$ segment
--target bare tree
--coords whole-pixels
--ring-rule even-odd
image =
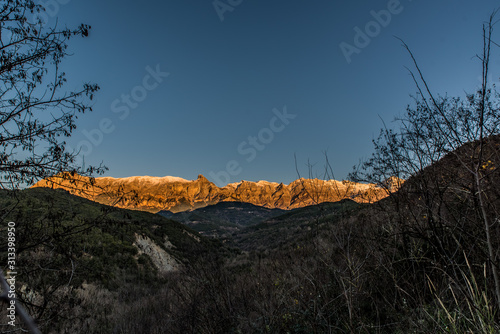
[[[65,139],[71,135],[76,126],[75,121],[79,114],[92,110],[88,101],[93,99],[94,93],[99,89],[98,85],[87,83],[77,91],[65,91],[66,73],[61,71],[60,64],[68,54],[67,43],[71,38],[78,36],[85,37],[89,34],[90,26],[83,24],[74,29],[53,27],[46,27],[46,23],[37,18],[34,23],[28,18],[44,11],[44,7],[31,0],[5,1],[0,8],[0,187],[14,189],[23,184],[31,184],[38,180],[66,171],[87,175],[104,172],[103,166],[82,168],[77,166],[75,159],[79,152],[67,151]]]
[[[500,308],[500,281],[498,275],[498,242],[494,241],[492,229],[498,220],[498,204],[494,199],[492,178],[499,173],[492,160],[498,159],[498,150],[489,148],[495,145],[494,136],[500,134],[500,96],[490,85],[488,81],[491,50],[493,29],[495,24],[496,10],[483,26],[483,51],[478,57],[482,66],[482,85],[474,94],[467,94],[465,99],[437,96],[432,92],[414,55],[407,44],[401,41],[411,58],[416,70],[409,70],[418,90],[414,105],[408,107],[404,117],[397,119],[400,126],[398,130],[384,128],[375,143],[375,153],[350,175],[351,179],[378,183],[392,176],[409,180],[405,190],[393,198],[398,201],[408,201],[408,195],[419,197],[411,206],[406,202],[404,217],[400,219],[402,224],[410,218],[416,222],[412,225],[413,231],[418,224],[418,235],[432,244],[435,251],[453,266],[464,260],[459,256],[467,246],[463,236],[470,236],[468,252],[478,248],[486,249],[484,256],[493,284],[497,308]],[[438,172],[430,167],[446,159],[449,164],[440,163]],[[480,221],[482,225],[482,237],[478,237],[477,228]]]
[[[66,74],[60,67],[63,60],[68,54],[68,41],[75,37],[87,37],[91,27],[83,24],[75,28],[60,28],[56,25],[49,26],[38,17],[46,8],[32,0],[10,0],[0,3],[0,189],[18,189],[32,184],[38,180],[56,175],[72,175],[76,173],[89,176],[103,173],[106,168],[102,166],[79,167],[75,161],[79,151],[67,151],[65,139],[69,137],[75,129],[77,116],[93,109],[89,103],[99,88],[96,84],[86,83],[75,91],[65,90]],[[18,300],[15,309],[31,332],[40,333]],[[8,304],[13,303],[13,298],[7,295],[5,279],[0,271],[0,284],[3,290],[0,299]]]

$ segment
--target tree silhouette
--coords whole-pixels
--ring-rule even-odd
[[[79,152],[67,150],[65,141],[75,129],[77,116],[93,109],[89,104],[100,87],[96,84],[86,83],[80,88],[74,91],[65,89],[66,73],[61,70],[61,63],[68,54],[68,43],[71,38],[89,36],[90,26],[82,24],[76,28],[60,28],[56,25],[50,26],[40,18],[45,10],[44,6],[36,3],[32,0],[11,0],[0,3],[0,189],[18,189],[32,184],[38,180],[56,175],[65,175],[70,176],[76,173],[88,176],[103,173],[107,167],[99,166],[77,167],[76,158]],[[40,333],[22,306],[16,302],[16,312],[31,332]],[[8,285],[0,270],[0,284],[2,288],[0,299],[10,305],[15,299],[8,293]]]
[[[466,94],[466,99],[438,96],[432,92],[419,65],[407,44],[401,41],[411,58],[416,71],[409,70],[417,88],[418,93],[402,118],[397,119],[400,128],[395,130],[384,127],[378,139],[374,141],[375,153],[350,175],[351,180],[379,183],[393,175],[407,180],[403,190],[393,197],[400,212],[401,236],[411,238],[415,237],[427,243],[434,260],[438,257],[457,282],[461,279],[461,268],[467,264],[467,258],[477,260],[476,266],[486,265],[488,269],[488,281],[492,283],[492,299],[496,301],[496,308],[500,310],[500,290],[498,242],[497,236],[499,232],[498,219],[499,206],[497,189],[498,171],[495,165],[498,161],[498,151],[492,148],[498,145],[498,136],[500,132],[500,95],[488,81],[492,45],[496,45],[492,38],[497,10],[483,26],[483,50],[477,57],[482,67],[481,86],[473,93]]]
[[[61,61],[68,55],[67,42],[74,37],[87,37],[91,27],[83,24],[74,29],[67,28],[49,27],[36,15],[44,11],[44,7],[31,0],[5,1],[0,8],[0,188],[15,189],[23,184],[30,185],[39,179],[52,176],[65,171],[76,172],[82,175],[90,175],[94,173],[102,173],[106,168],[102,166],[82,168],[77,166],[75,159],[79,152],[67,150],[65,138],[70,137],[76,126],[75,121],[79,115],[92,110],[89,102],[99,88],[96,84],[85,83],[78,91],[65,91],[66,73],[60,70]]]

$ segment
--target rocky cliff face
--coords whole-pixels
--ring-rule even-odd
[[[155,266],[158,270],[160,274],[164,274],[173,271],[177,270],[180,266],[173,256],[168,253],[163,249],[156,244],[148,236],[139,235],[135,232],[135,241],[133,244],[138,250],[138,255],[144,254],[148,255]],[[166,239],[166,247],[171,249],[172,244]]]
[[[288,185],[264,181],[254,182],[244,181],[233,183],[221,188],[206,179],[202,174],[195,180],[187,180],[175,177],[151,177],[147,176],[122,178],[102,177],[91,179],[76,175],[64,174],[50,179],[40,181],[33,187],[43,187],[62,188],[73,194],[105,204],[131,209],[153,212],[164,210],[175,212],[190,210],[225,201],[238,201],[271,208],[290,209],[327,202],[333,202],[348,198],[364,203],[377,201],[387,196],[389,191],[371,184],[362,184],[345,181],[310,179],[298,179]]]

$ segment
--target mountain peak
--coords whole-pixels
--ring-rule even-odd
[[[197,180],[203,182],[207,182],[207,183],[209,182],[208,179],[201,174],[199,174],[197,178]]]

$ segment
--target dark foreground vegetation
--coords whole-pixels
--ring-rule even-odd
[[[137,296],[147,291],[151,292],[162,287],[165,281],[161,276],[162,272],[154,262],[155,253],[148,253],[147,248],[137,246],[138,240],[149,240],[167,253],[171,264],[178,267],[197,261],[201,254],[208,252],[216,254],[221,250],[220,243],[214,239],[197,238],[196,232],[178,223],[159,216],[140,211],[118,210],[71,195],[65,191],[42,188],[35,188],[22,191],[0,190],[0,213],[5,223],[2,228],[0,261],[7,264],[7,222],[15,222],[15,273],[17,298],[35,319],[43,333],[109,332],[112,328],[108,316],[112,310],[123,304],[133,303]],[[7,322],[5,308],[1,310],[0,332],[8,332],[13,329]],[[18,331],[24,323],[18,319]],[[2,266],[5,272],[13,271],[6,266]]]
[[[43,333],[356,333],[422,333],[441,332],[464,333],[495,333],[499,331],[495,285],[491,272],[493,262],[489,260],[480,207],[474,199],[476,183],[459,162],[477,149],[477,143],[469,143],[408,180],[397,193],[375,204],[359,205],[350,201],[308,208],[273,218],[272,222],[254,226],[253,231],[259,236],[276,233],[273,239],[257,237],[249,245],[243,238],[241,244],[259,250],[242,252],[224,249],[215,241],[200,237],[201,243],[187,235],[181,225],[157,215],[116,209],[93,203],[58,190],[34,189],[16,193],[2,191],[0,199],[3,208],[12,208],[7,219],[16,221],[19,244],[18,275],[19,299],[36,319]],[[133,243],[135,233],[144,234],[161,245],[167,236],[175,247],[172,253],[183,266],[178,271],[161,275],[146,254],[139,257]],[[484,141],[484,194],[488,199],[488,212],[493,220],[500,205],[499,176],[496,166],[500,166],[500,137],[494,136]],[[494,250],[500,249],[500,228],[494,223],[491,232]],[[304,220],[304,212],[310,213],[312,219]],[[287,221],[292,228],[283,232]],[[254,232],[246,230],[247,239]]]
[[[30,22],[27,17],[44,9],[30,0],[7,1],[0,6],[1,31],[9,31],[10,40],[3,48],[0,63],[1,100],[0,167],[0,267],[7,273],[8,222],[15,222],[15,275],[15,299],[6,295],[5,284],[1,290],[0,333],[25,333],[30,323],[18,307],[14,326],[8,325],[7,306],[14,301],[28,311],[42,333],[336,333],[500,333],[500,219],[500,97],[488,83],[490,51],[495,14],[483,27],[483,51],[478,57],[482,70],[482,86],[464,99],[434,96],[411,52],[404,42],[416,69],[412,74],[419,92],[395,129],[384,128],[375,144],[374,154],[350,175],[354,181],[368,181],[387,188],[390,197],[368,206],[347,201],[324,204],[277,216],[254,226],[238,225],[236,234],[223,241],[207,238],[179,223],[157,215],[110,208],[52,189],[15,190],[43,178],[67,171],[87,175],[104,172],[104,166],[81,168],[75,162],[77,152],[67,152],[64,139],[72,134],[78,114],[92,110],[87,104],[99,87],[90,83],[72,93],[61,90],[66,80],[58,71],[70,38],[88,36],[90,27],[83,25],[73,30],[45,29],[41,21]],[[0,272],[0,285],[6,281]]]
[[[200,243],[184,232],[197,233],[158,215],[110,208],[56,190],[34,189],[17,193],[1,192],[2,208],[13,207],[7,218],[17,222],[19,243],[18,274],[19,299],[36,319],[43,333],[436,333],[495,333],[499,331],[495,281],[491,274],[495,262],[490,261],[480,205],[474,198],[477,191],[473,176],[460,163],[477,149],[478,142],[471,142],[406,181],[398,192],[376,204],[362,205],[347,201],[302,209],[252,227],[239,242],[249,251],[228,250],[215,241],[199,236]],[[495,136],[484,139],[483,194],[488,200],[487,214],[494,220],[500,204],[499,183],[500,137]],[[176,248],[169,249],[182,266],[176,271],[161,275],[146,254],[139,256],[133,244],[135,233],[145,234],[160,245],[167,237]],[[500,250],[500,227],[494,222],[490,230],[493,249]],[[253,233],[257,235],[250,244],[245,242]],[[274,239],[260,237],[274,233]],[[307,211],[312,219],[303,220]],[[283,230],[288,222],[290,229]]]

